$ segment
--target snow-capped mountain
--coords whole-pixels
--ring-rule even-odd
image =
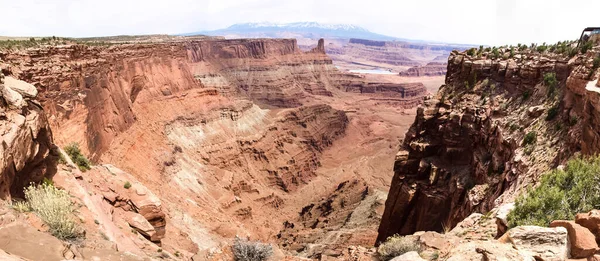
[[[258,23],[249,23],[235,24],[226,28],[212,31],[203,31],[185,34],[186,35],[192,35],[201,34],[215,36],[224,36],[228,38],[255,38],[259,37],[270,38],[291,38],[295,37],[314,38],[357,38],[375,40],[400,40],[397,38],[371,32],[368,30],[359,26],[350,24],[326,24],[313,22],[279,23],[263,22]]]

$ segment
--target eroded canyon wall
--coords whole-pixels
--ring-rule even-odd
[[[58,158],[54,149],[52,134],[45,113],[36,99],[38,93],[34,86],[23,81],[10,77],[6,77],[0,71],[0,93],[2,98],[0,102],[0,132],[2,136],[2,145],[0,151],[0,198],[4,200],[14,197],[23,198],[23,188],[31,182],[40,182],[44,178],[51,178],[56,172],[56,162]],[[8,68],[0,63],[0,68]]]
[[[441,87],[436,96],[418,109],[415,121],[406,135],[401,149],[396,156],[393,179],[379,231],[378,242],[394,234],[408,235],[418,231],[441,231],[456,224],[473,212],[485,213],[501,203],[513,200],[516,195],[526,187],[534,184],[544,172],[562,163],[579,151],[589,155],[599,150],[597,125],[599,93],[596,88],[596,69],[592,65],[592,61],[598,54],[594,51],[572,57],[555,54],[542,54],[529,50],[509,56],[507,49],[499,49],[504,55],[495,59],[489,54],[484,53],[482,59],[454,51],[449,58],[446,84]],[[544,81],[545,77],[555,77],[557,84]]]

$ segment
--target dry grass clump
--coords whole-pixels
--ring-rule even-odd
[[[236,237],[232,248],[235,260],[238,261],[263,261],[268,260],[271,255],[273,254],[273,250],[271,245],[258,242],[253,242]]]
[[[393,235],[395,236],[388,237],[385,242],[378,247],[377,252],[380,258],[385,261],[390,260],[396,257],[411,251],[415,251],[420,252],[420,246],[412,238],[398,235]]]
[[[56,237],[64,240],[76,238],[81,235],[81,230],[73,218],[74,206],[67,192],[59,189],[48,183],[44,183],[40,185],[31,185],[25,189],[25,201],[13,203],[15,209],[22,212],[31,211],[37,215],[48,225],[50,233]]]

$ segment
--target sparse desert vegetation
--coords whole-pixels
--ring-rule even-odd
[[[75,238],[81,236],[81,231],[78,225],[73,218],[73,214],[75,207],[70,198],[68,193],[55,187],[47,182],[37,185],[31,185],[25,189],[25,201],[17,202],[14,203],[14,208],[19,211],[30,211],[36,214],[43,221],[48,225],[50,233],[58,238],[65,240]]]
[[[250,241],[236,237],[233,244],[232,248],[235,260],[238,261],[264,261],[269,259],[273,253],[272,246],[258,242]]]
[[[387,240],[380,245],[377,250],[378,255],[381,259],[385,261],[390,260],[405,253],[413,251],[420,251],[419,245],[415,242],[413,238],[404,236],[394,235],[395,236],[388,237]]]

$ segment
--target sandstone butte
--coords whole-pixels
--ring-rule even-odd
[[[509,56],[508,48],[500,48],[501,57],[493,58],[490,52],[478,57],[454,50],[448,58],[446,80],[435,95],[427,98],[424,84],[381,82],[338,71],[326,54],[323,40],[309,52],[300,51],[294,39],[198,40],[94,46],[75,44],[42,47],[13,51],[0,51],[3,145],[1,199],[22,199],[24,186],[52,178],[54,186],[69,192],[78,207],[76,215],[86,233],[82,243],[64,243],[48,233],[49,228],[32,213],[20,213],[5,207],[0,214],[0,256],[7,260],[60,260],[64,259],[139,260],[166,258],[189,260],[232,260],[231,242],[236,235],[271,243],[274,248],[273,260],[379,260],[374,245],[395,234],[404,235],[419,246],[420,253],[409,252],[393,260],[566,260],[570,258],[598,259],[598,210],[578,214],[574,221],[554,221],[550,227],[523,226],[507,229],[506,217],[517,194],[538,181],[541,174],[564,163],[575,153],[594,154],[600,150],[600,134],[595,125],[598,116],[597,79],[591,63],[600,50],[596,48],[573,57],[525,50]],[[548,127],[542,114],[557,101],[548,98],[542,75],[553,71],[559,83],[559,120],[567,121],[574,117],[580,119],[566,130]],[[75,141],[94,163],[91,169],[82,173],[60,148]],[[390,123],[417,105],[416,115],[408,114],[412,123],[407,133],[390,134],[405,129]],[[524,134],[536,130],[538,147],[526,148],[521,144]],[[395,174],[381,172],[386,158]],[[377,48],[378,42],[355,42]],[[525,91],[532,97],[520,99]],[[510,131],[515,123],[522,128]]]

